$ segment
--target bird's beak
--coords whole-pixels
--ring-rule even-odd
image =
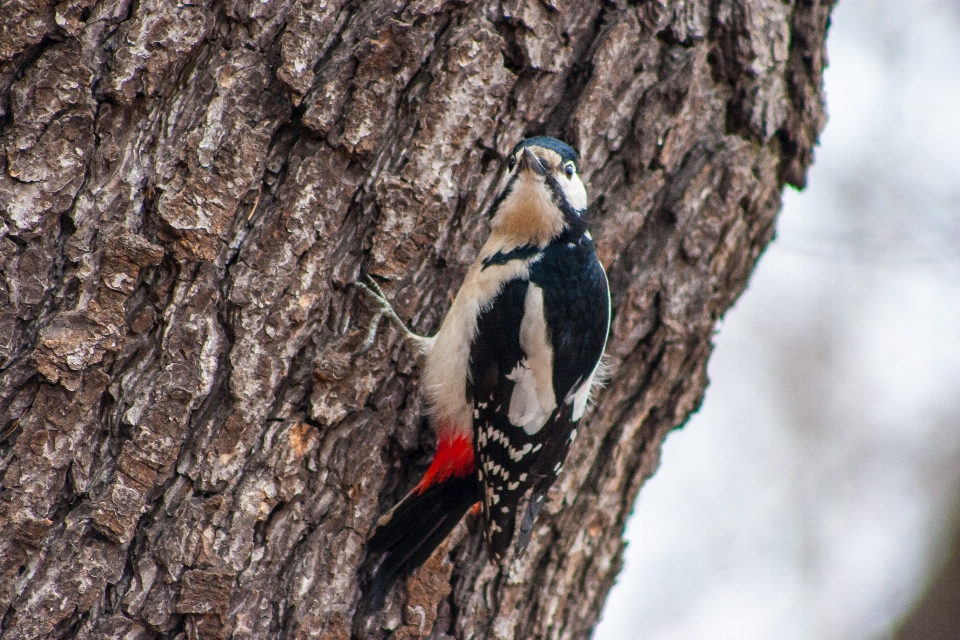
[[[531,171],[538,175],[543,175],[546,173],[544,168],[540,161],[532,151],[528,148],[524,148],[519,159],[518,166],[518,173],[528,172]]]

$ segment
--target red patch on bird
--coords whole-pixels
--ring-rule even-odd
[[[426,489],[435,484],[443,482],[452,476],[464,477],[474,472],[474,455],[471,438],[461,436],[439,440],[436,453],[430,466],[417,486],[418,494],[422,494]]]

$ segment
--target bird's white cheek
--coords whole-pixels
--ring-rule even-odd
[[[581,180],[578,175],[575,175],[569,179],[564,176],[560,181],[561,186],[563,189],[567,200],[576,211],[584,211],[587,207],[587,195],[586,190]]]

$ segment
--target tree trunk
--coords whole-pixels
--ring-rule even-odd
[[[896,626],[890,637],[896,640],[957,640],[960,631],[960,517],[960,509],[953,508],[954,520],[951,535],[933,548],[933,560],[936,564],[931,567],[929,581],[924,590]]]
[[[620,567],[624,523],[642,482],[654,472],[662,439],[698,408],[707,382],[705,370],[717,321],[742,290],[758,257],[771,238],[784,184],[800,185],[824,118],[821,82],[830,0],[477,1],[249,0],[8,0],[0,10],[0,259],[4,275],[0,291],[0,638],[587,638]],[[581,151],[593,235],[612,287],[614,316],[607,354],[609,375],[522,557],[492,565],[470,515],[419,572],[397,588],[379,618],[358,619],[365,541],[373,521],[414,484],[430,460],[433,443],[418,385],[418,364],[396,330],[383,328],[369,352],[359,348],[372,313],[353,284],[365,271],[380,277],[399,311],[421,334],[435,331],[488,230],[485,216],[504,173],[504,154],[524,136],[543,133],[563,138]]]

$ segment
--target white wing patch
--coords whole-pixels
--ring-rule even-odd
[[[541,406],[537,397],[536,380],[533,372],[521,363],[510,373],[506,376],[515,382],[509,406],[508,417],[511,423],[516,426],[521,427],[529,434],[533,434],[539,431],[549,417],[550,411]]]
[[[526,294],[524,315],[521,323],[519,339],[520,345],[526,357],[506,376],[515,382],[508,412],[508,417],[511,423],[522,428],[530,435],[537,433],[545,424],[556,407],[552,368],[553,362],[553,350],[549,342],[543,304],[543,290],[530,282]]]

